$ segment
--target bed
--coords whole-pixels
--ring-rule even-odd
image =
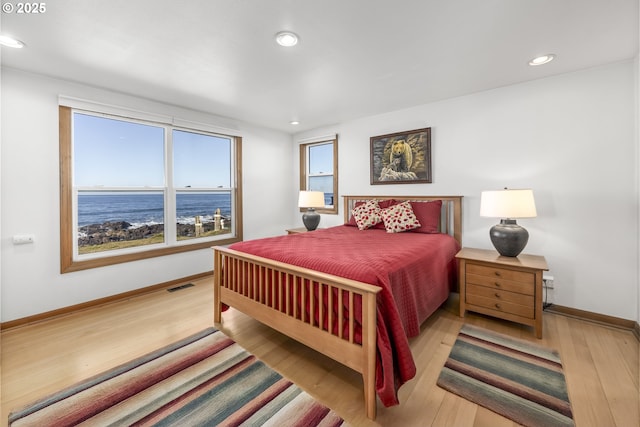
[[[400,386],[416,375],[415,366],[409,346],[409,338],[418,335],[420,326],[447,298],[457,285],[456,254],[461,244],[462,196],[344,196],[344,225],[297,234],[240,242],[228,247],[214,247],[214,321],[221,324],[223,310],[230,306],[347,366],[362,374],[366,415],[373,420],[376,415],[376,395],[386,407],[397,403],[397,391]],[[383,223],[360,230],[362,215],[355,221],[352,211],[362,212],[363,205],[372,204],[384,209],[399,205],[406,201],[413,207],[419,220],[426,211],[430,215],[419,228],[404,232],[388,233]]]

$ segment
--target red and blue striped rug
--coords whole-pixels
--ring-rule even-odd
[[[89,425],[145,426],[150,425],[175,426],[212,425],[229,426],[243,425],[306,426],[341,426],[344,422],[338,415],[260,361],[218,330],[210,328],[199,333],[75,385],[10,414],[9,423],[10,427],[27,426],[70,426],[85,422]]]
[[[525,426],[533,427],[570,426],[574,425],[564,374],[558,353],[543,347],[470,325],[463,325],[437,382],[439,386],[464,398],[487,408]]]

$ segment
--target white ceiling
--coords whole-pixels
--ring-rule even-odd
[[[439,100],[635,57],[639,53],[638,0],[189,0],[56,0],[46,2],[46,11],[39,15],[2,13],[0,32],[13,35],[28,45],[21,50],[2,48],[2,66],[32,71],[254,123],[290,133]],[[274,36],[280,30],[292,30],[301,37],[299,45],[289,49],[275,45]],[[558,56],[551,64],[531,68],[527,63],[531,57],[552,52]],[[289,125],[290,120],[300,120],[299,126]]]

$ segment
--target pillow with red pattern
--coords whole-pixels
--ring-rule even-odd
[[[365,230],[374,226],[382,221],[380,214],[380,208],[376,200],[369,200],[363,204],[356,206],[352,211],[352,215],[356,222],[357,226],[359,230]]]
[[[353,210],[352,208],[351,215],[348,222],[345,225],[357,227],[357,225],[355,217],[353,214]],[[354,206],[354,209],[362,205],[364,205],[365,202],[356,202]]]
[[[378,206],[382,209],[386,208],[396,203],[395,199],[387,199],[385,200],[378,200]],[[356,219],[353,215],[353,209],[349,221],[345,225],[357,227]],[[355,203],[354,209],[367,203],[367,201],[359,201]],[[381,221],[372,228],[379,228],[384,229],[384,225]],[[371,201],[376,201],[372,199]]]
[[[395,199],[387,199],[385,200],[380,200],[379,199],[378,204],[381,210],[389,207],[398,203]],[[385,229],[384,223],[383,222],[381,218],[381,221],[372,228],[379,229]]]
[[[418,202],[411,201],[411,207],[417,219],[421,226],[412,230],[414,232],[430,234],[439,233],[439,229],[442,204],[442,200],[434,200],[436,201]]]
[[[388,233],[394,233],[407,231],[415,229],[421,226],[412,209],[410,202],[406,201],[392,206],[388,208],[381,210],[381,215],[385,228]]]

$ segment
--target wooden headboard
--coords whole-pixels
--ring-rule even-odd
[[[440,226],[440,231],[454,237],[458,243],[462,246],[462,200],[463,196],[367,196],[355,196],[350,195],[344,196],[344,223],[348,222],[353,208],[357,202],[371,200],[385,200],[392,199],[400,201],[429,201],[442,200],[442,208]]]

